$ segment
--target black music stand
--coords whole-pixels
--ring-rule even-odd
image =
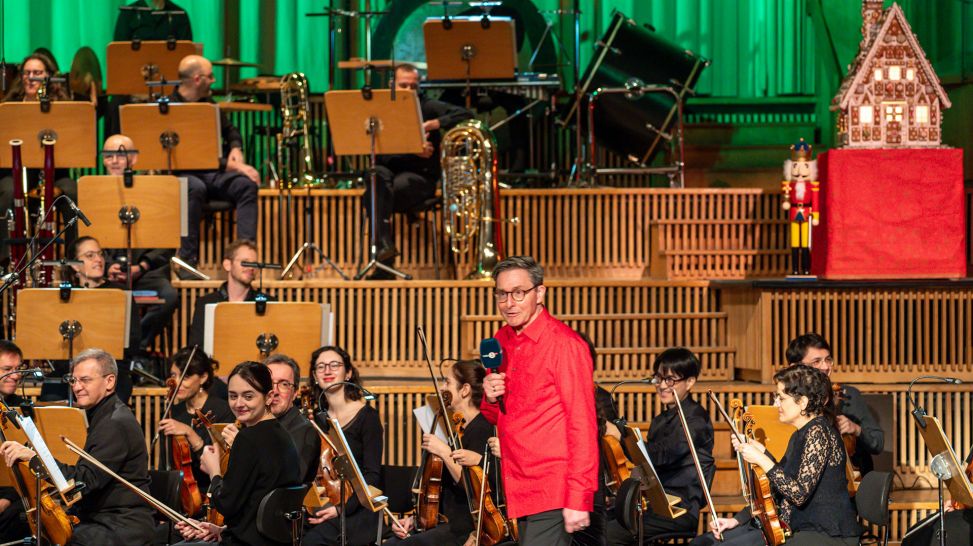
[[[378,260],[378,223],[376,214],[377,196],[377,177],[376,170],[378,154],[417,154],[422,153],[425,139],[422,127],[423,122],[417,94],[411,90],[377,90],[365,92],[353,90],[326,92],[325,103],[328,120],[332,127],[336,155],[370,155],[371,212],[369,262],[355,275],[355,280],[359,280],[374,267],[409,281],[411,276],[383,263]]]

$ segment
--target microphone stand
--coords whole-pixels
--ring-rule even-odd
[[[952,384],[962,384],[961,380],[954,378],[935,376],[919,376],[911,381],[907,390],[907,399],[913,407],[912,414],[920,428],[925,430],[926,426],[924,418],[927,414],[926,410],[919,404],[917,395],[912,390],[916,383],[923,380],[932,380]]]
[[[40,250],[33,254],[26,264],[22,267],[14,272],[1,277],[3,283],[0,287],[0,294],[14,284],[20,276],[40,259],[45,251],[57,241],[68,230],[76,224],[78,216],[74,216],[49,240],[42,246]],[[28,244],[28,247],[33,247],[37,238],[35,235]],[[53,202],[48,212],[49,215],[54,206]]]

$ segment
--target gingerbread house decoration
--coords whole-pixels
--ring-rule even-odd
[[[831,110],[838,112],[837,128],[839,145],[850,148],[933,147],[941,145],[942,111],[951,107],[951,102],[907,21],[899,5],[895,3],[883,13],[881,0],[862,0],[862,40],[859,52],[831,105]]]

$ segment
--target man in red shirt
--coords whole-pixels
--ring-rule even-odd
[[[500,262],[493,271],[498,308],[506,323],[496,334],[504,355],[500,373],[488,374],[484,380],[485,396],[481,409],[485,417],[496,424],[503,453],[503,474],[509,518],[518,518],[522,545],[568,546],[571,534],[588,526],[598,479],[598,455],[592,360],[587,346],[574,330],[551,316],[543,305],[546,288],[543,284],[543,269],[530,257],[510,257]],[[500,396],[505,410],[501,411]]]

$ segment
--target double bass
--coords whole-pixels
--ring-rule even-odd
[[[777,546],[784,544],[790,532],[785,523],[780,520],[772,493],[769,479],[764,471],[759,465],[747,463],[738,452],[737,458],[745,499],[750,507],[752,517],[761,531],[768,546]],[[745,412],[742,402],[737,399],[731,400],[731,408],[734,412],[733,419],[728,415],[713,391],[709,390],[708,395],[720,413],[730,426],[734,436],[742,443],[754,438],[753,431],[755,424],[753,416]],[[739,430],[743,426],[743,433]]]

